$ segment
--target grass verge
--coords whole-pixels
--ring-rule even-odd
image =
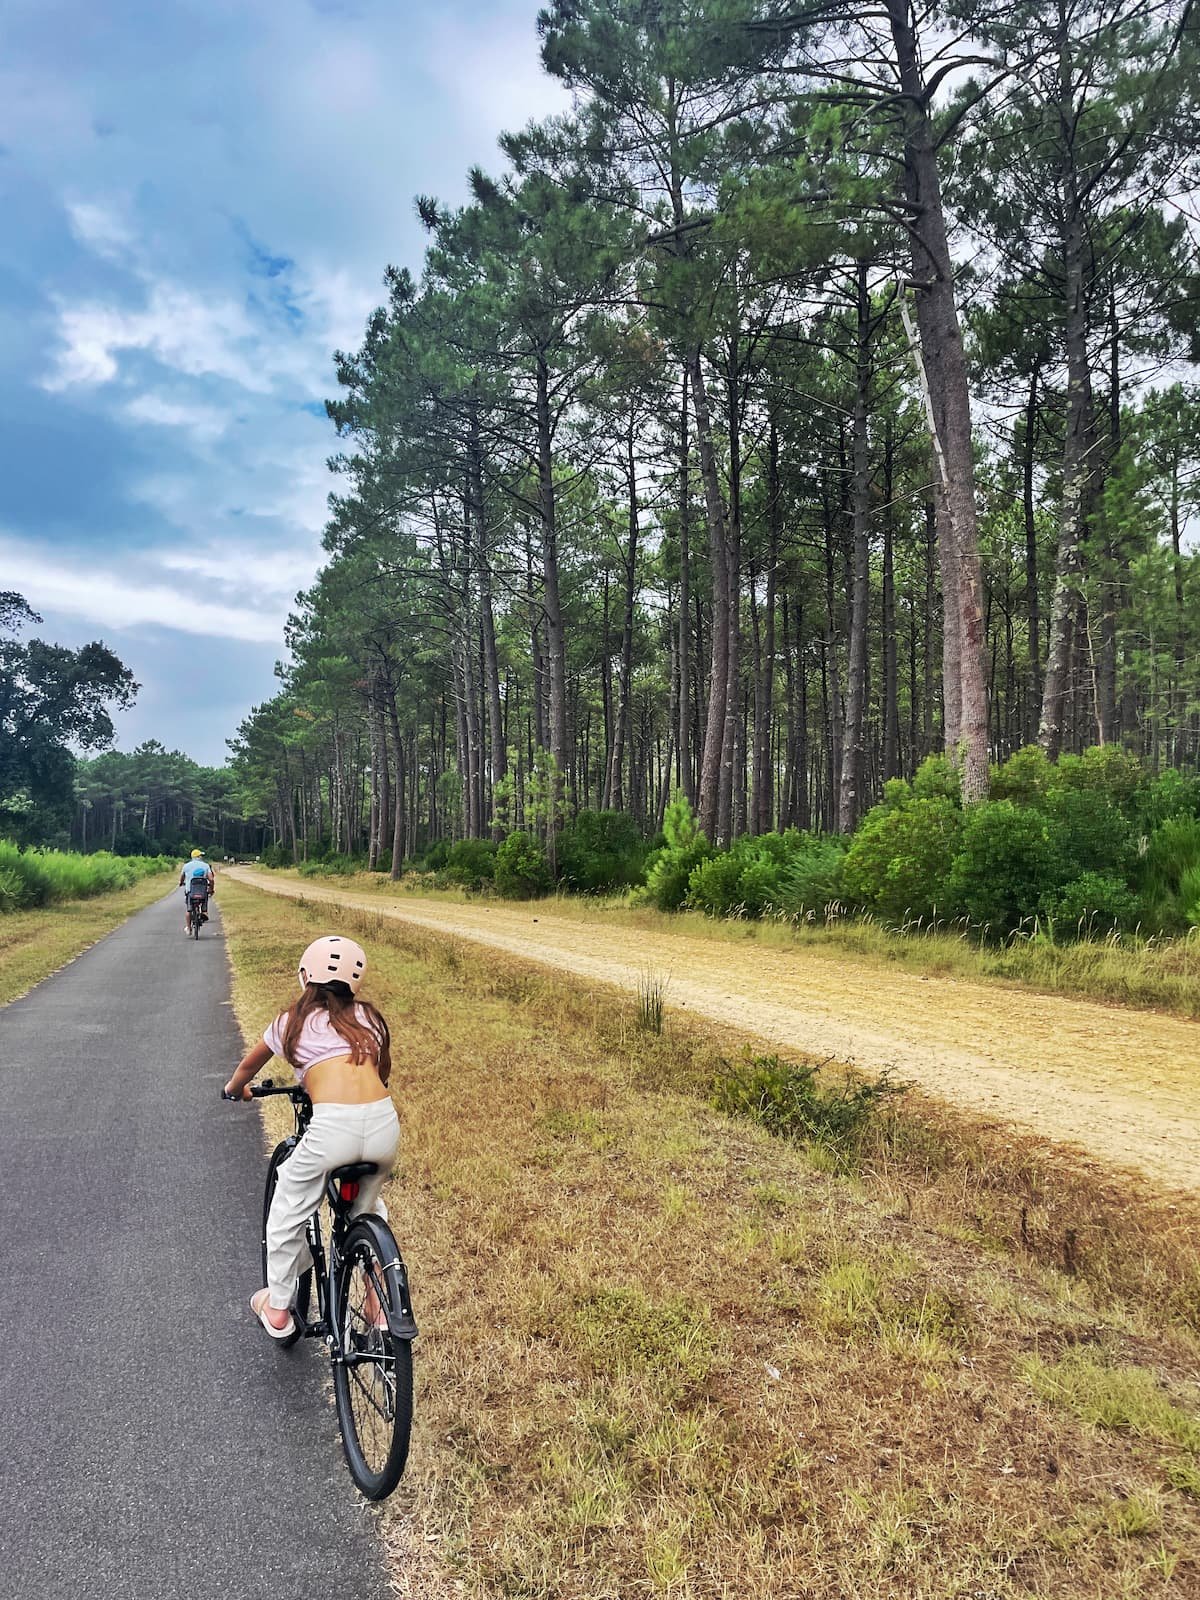
[[[1054,943],[1045,938],[1018,938],[1000,947],[981,944],[977,937],[938,926],[901,931],[841,913],[815,921],[718,919],[695,912],[662,913],[650,907],[630,907],[626,895],[606,898],[558,894],[542,902],[553,915],[610,926],[777,948],[799,948],[912,971],[924,975],[967,979],[1154,1010],[1200,1020],[1200,930],[1179,939],[1126,937]],[[278,874],[300,884],[310,881],[395,897],[397,891],[442,903],[473,905],[488,903],[526,912],[531,902],[509,902],[459,889],[431,890],[417,874],[396,883],[380,873],[361,873],[310,880],[285,869]]]
[[[91,946],[139,909],[163,897],[171,883],[168,875],[160,873],[143,879],[127,889],[78,901],[59,903],[47,908],[14,912],[0,918],[0,1006],[19,997]]]
[[[882,1101],[852,1166],[832,1170],[823,1144],[775,1137],[742,1108],[727,1116],[707,1103],[717,1078],[742,1069],[725,1039],[671,1020],[660,1035],[638,1024],[637,1000],[365,913],[342,917],[370,949],[369,992],[392,1022],[404,1165],[387,1198],[413,1274],[420,1323],[418,1420],[410,1478],[384,1517],[410,1516],[464,1595],[559,1600],[906,1597],[936,1600],[1195,1595],[1200,1579],[1200,1505],[1194,1497],[1197,1339],[1195,1220],[1072,1167],[1060,1153],[937,1113],[910,1095]],[[256,1032],[288,996],[296,955],[329,912],[226,883],[222,898],[242,1027]],[[1124,1410],[1087,1405],[1088,1384],[1110,1398],[1115,1371]],[[1091,1352],[1101,1377],[1069,1365],[1074,1350]]]

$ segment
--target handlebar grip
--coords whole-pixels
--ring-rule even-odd
[[[259,1085],[253,1085],[251,1088],[251,1093],[253,1097],[261,1097],[275,1092],[275,1085],[272,1079],[266,1079]]]
[[[221,1092],[222,1099],[226,1101],[240,1101],[243,1097],[238,1094],[232,1094],[223,1088]]]

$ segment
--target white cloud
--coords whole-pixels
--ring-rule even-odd
[[[6,581],[24,595],[35,610],[57,612],[86,619],[96,625],[98,632],[150,625],[196,636],[275,644],[281,642],[285,611],[279,605],[261,611],[223,599],[214,591],[199,604],[197,594],[185,587],[123,578],[99,564],[89,566],[74,560],[70,569],[7,540],[0,545]]]
[[[88,201],[67,201],[66,208],[69,222],[74,235],[96,254],[107,260],[120,260],[128,254],[135,242],[135,235],[127,222],[111,207]]]
[[[251,392],[270,392],[271,379],[254,356],[258,341],[257,331],[243,307],[228,298],[202,295],[170,282],[157,282],[151,285],[144,310],[127,311],[96,303],[73,306],[59,302],[59,334],[65,348],[59,351],[56,368],[42,380],[42,387],[52,392],[110,382],[119,374],[118,354],[141,350],[165,367],[189,376],[225,379]]]
[[[299,588],[311,582],[319,559],[319,551],[314,548],[267,550],[231,549],[229,542],[206,549],[169,551],[159,556],[159,563],[165,570],[223,585],[235,584],[240,593],[252,592],[288,605]]]
[[[197,444],[212,443],[228,429],[229,415],[214,407],[196,403],[180,403],[153,392],[147,392],[137,396],[123,408],[123,415],[134,423],[185,430]]]

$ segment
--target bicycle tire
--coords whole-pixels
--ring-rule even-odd
[[[261,1251],[263,1283],[267,1282],[267,1252],[266,1235],[268,1219],[281,1165],[290,1155],[295,1146],[295,1140],[289,1138],[277,1145],[270,1158],[265,1185],[262,1216]],[[290,1348],[302,1335],[301,1321],[307,1318],[311,1297],[313,1273],[311,1268],[301,1274],[297,1284],[294,1309],[299,1315],[294,1333],[285,1340],[278,1341],[282,1348]]]
[[[334,1372],[335,1403],[346,1459],[354,1483],[368,1500],[382,1500],[394,1490],[403,1474],[409,1453],[413,1407],[412,1349],[410,1340],[393,1338],[389,1331],[375,1330],[381,1353],[380,1362],[351,1367],[345,1360],[336,1362]],[[355,1309],[351,1296],[355,1271],[367,1254],[377,1262],[400,1254],[383,1219],[370,1215],[355,1220],[345,1237],[332,1298],[343,1347],[349,1343]],[[356,1409],[357,1403],[366,1414],[375,1413],[380,1420],[376,1430],[380,1443],[374,1444],[368,1457]],[[394,1292],[389,1278],[378,1272],[375,1277],[390,1300]],[[370,1390],[360,1373],[370,1373]]]

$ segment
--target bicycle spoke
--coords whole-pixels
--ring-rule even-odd
[[[364,1250],[357,1255],[353,1264],[343,1330],[346,1347],[359,1357],[348,1369],[350,1402],[360,1446],[372,1470],[381,1470],[390,1449],[395,1415],[395,1359],[390,1349],[390,1335],[376,1324],[378,1316],[386,1316],[388,1290],[377,1260]]]

